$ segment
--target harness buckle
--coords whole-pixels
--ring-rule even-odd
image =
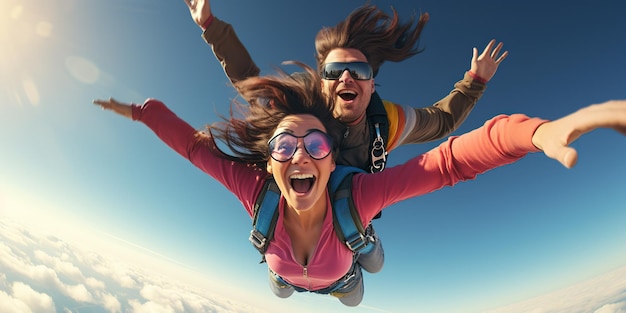
[[[380,128],[378,123],[376,123],[375,128],[377,137],[373,140],[372,144],[371,155],[371,167],[370,169],[372,173],[378,172],[384,170],[386,159],[387,152],[385,149],[384,141],[380,133]]]
[[[348,239],[347,237],[345,242],[348,247],[348,248],[354,252],[358,252],[367,246],[368,242],[362,234],[358,233],[349,238]]]
[[[255,229],[254,228],[251,232],[249,239],[251,243],[255,246],[256,249],[262,252],[265,250],[267,242],[267,238],[260,232]]]

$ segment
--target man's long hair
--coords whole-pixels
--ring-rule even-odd
[[[361,51],[366,57],[376,76],[380,67],[385,61],[399,62],[423,51],[417,48],[422,30],[429,18],[428,13],[421,14],[415,26],[415,15],[406,23],[401,23],[396,11],[392,6],[393,16],[388,15],[373,5],[367,4],[355,10],[343,21],[332,27],[325,27],[318,32],[315,41],[316,53],[315,57],[319,71],[330,51],[336,48],[352,48]]]

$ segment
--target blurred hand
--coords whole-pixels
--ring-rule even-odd
[[[208,0],[184,0],[188,7],[193,20],[198,26],[202,28],[204,24],[209,18],[212,14],[210,7],[210,4]]]
[[[492,39],[488,44],[482,53],[483,54],[478,55],[478,50],[474,46],[473,51],[473,56],[471,62],[471,66],[470,71],[482,78],[488,81],[494,76],[500,63],[508,56],[508,51],[504,51],[500,56],[500,52],[504,44],[501,41],[493,50],[496,40]]]
[[[93,100],[93,104],[99,105],[103,110],[111,110],[119,114],[128,118],[132,119],[132,108],[130,104],[124,103],[119,102],[112,98],[109,98],[109,100],[101,100],[99,99]]]
[[[564,117],[553,121],[542,124],[536,131],[532,138],[533,144],[540,149],[549,157],[555,159],[568,168],[573,167],[577,161],[577,151],[568,146],[582,135],[598,128],[610,128],[626,135],[626,100],[614,100],[598,104],[590,105]]]

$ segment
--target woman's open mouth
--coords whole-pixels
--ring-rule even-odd
[[[304,194],[310,191],[316,179],[312,174],[294,174],[289,177],[290,179],[292,189],[296,192]]]

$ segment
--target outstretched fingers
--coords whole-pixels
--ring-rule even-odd
[[[184,1],[190,10],[194,8],[195,6],[196,1],[192,0],[184,0]]]
[[[92,101],[92,103],[98,105],[103,109],[111,109],[112,104],[115,100],[113,98],[109,98],[108,100],[97,99]]]
[[[615,100],[606,102],[599,104],[591,105],[559,119],[545,123],[538,127],[533,136],[532,141],[535,146],[543,151],[547,156],[557,160],[569,169],[577,163],[577,152],[569,145],[585,134],[600,128],[611,128],[626,136],[626,100]]]
[[[500,53],[503,47],[503,43],[501,41],[496,47],[492,53],[491,56],[492,59],[495,59],[495,62],[498,64],[502,62],[508,55],[508,51],[504,51],[501,56]],[[500,55],[499,57],[497,56]]]
[[[492,39],[485,48],[481,54],[480,57],[483,58],[491,54],[491,51],[493,47],[495,44],[495,39]]]
[[[503,42],[497,43],[496,39],[491,39],[485,48],[479,56],[478,56],[476,47],[473,48],[473,55],[471,63],[470,71],[488,82],[495,74],[500,64],[508,55],[508,51],[502,52],[503,46]]]
[[[212,15],[210,5],[210,0],[184,0],[189,9],[192,20],[199,26],[204,30],[205,23],[209,20]]]
[[[104,110],[110,110],[121,115],[132,119],[132,108],[130,104],[122,103],[112,98],[107,99],[109,100],[105,100],[97,99],[92,101],[92,103],[99,106]]]
[[[490,57],[494,62],[499,64],[501,62],[508,56],[508,51],[504,51],[501,56],[500,54],[501,52],[503,47],[503,43],[501,42],[497,44],[494,49],[494,45],[496,44],[496,40],[492,39],[488,44],[482,54],[481,57]]]
[[[615,130],[622,134],[626,134],[626,100],[611,100],[603,103],[591,105],[576,112],[579,117],[578,121],[577,130],[583,134],[598,128],[610,128]]]

